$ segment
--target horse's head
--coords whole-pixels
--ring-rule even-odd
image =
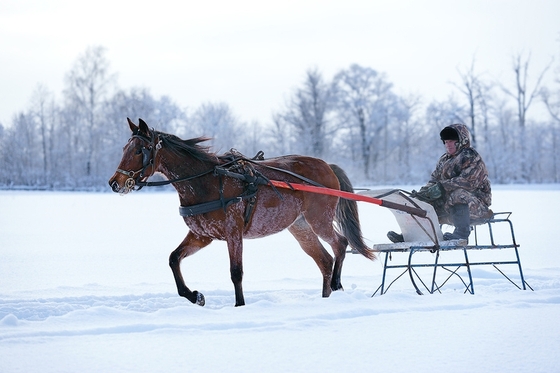
[[[155,159],[158,151],[161,147],[161,141],[155,131],[149,129],[148,125],[140,118],[138,127],[127,117],[129,126],[132,132],[131,137],[123,149],[123,155],[120,163],[115,173],[108,182],[114,192],[125,194],[133,190],[137,187],[140,189],[148,178],[154,174],[155,170]]]

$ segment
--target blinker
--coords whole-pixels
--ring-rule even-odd
[[[151,154],[151,146],[148,148],[144,147],[142,148],[143,160],[143,166],[144,168],[148,166],[150,164],[151,160],[150,158]]]

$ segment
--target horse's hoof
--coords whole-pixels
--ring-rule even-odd
[[[198,292],[196,292],[196,304],[200,306],[204,306],[205,304],[205,298],[202,293]]]

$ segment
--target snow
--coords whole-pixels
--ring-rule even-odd
[[[182,268],[188,286],[204,293],[207,305],[199,307],[178,296],[166,259],[188,231],[178,214],[178,197],[173,193],[155,193],[143,190],[123,197],[108,193],[24,192],[0,191],[0,372],[158,372],[178,370],[193,372],[360,372],[365,371],[396,372],[560,372],[560,252],[557,239],[557,213],[560,209],[560,185],[538,186],[494,186],[493,211],[511,211],[526,280],[534,290],[520,291],[489,266],[474,269],[475,295],[464,294],[460,282],[452,280],[439,294],[417,296],[406,275],[397,281],[385,295],[370,297],[381,282],[381,260],[372,262],[359,255],[347,255],[342,280],[345,290],[322,299],[320,272],[287,232],[261,239],[245,241],[244,276],[245,307],[234,307],[233,287],[230,280],[227,250],[222,242],[216,242],[183,262]],[[386,243],[386,231],[398,229],[390,211],[379,206],[359,203],[362,225],[369,243]]]

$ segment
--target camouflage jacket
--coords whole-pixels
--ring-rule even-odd
[[[441,156],[432,174],[428,185],[434,184],[439,182],[444,189],[447,195],[458,188],[463,189],[477,197],[487,207],[491,205],[491,188],[486,167],[484,162],[478,152],[470,146],[470,135],[466,126],[462,124],[454,124],[450,126],[455,129],[459,135],[459,143],[457,152],[453,155],[446,153]]]

